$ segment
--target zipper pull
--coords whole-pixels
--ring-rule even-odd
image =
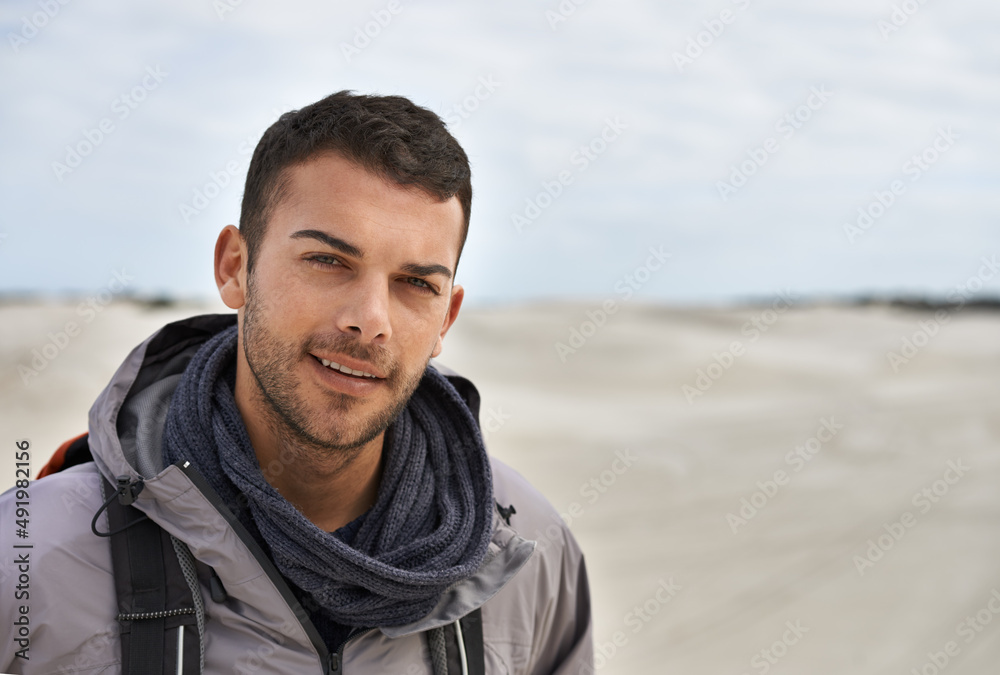
[[[329,664],[329,672],[332,674],[340,673],[340,665],[341,667],[340,658],[340,654],[336,652],[330,653],[328,662]]]

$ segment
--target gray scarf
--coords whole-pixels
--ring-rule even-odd
[[[230,507],[245,502],[249,508],[237,511],[241,521],[268,548],[279,571],[317,601],[336,621],[351,626],[394,626],[408,624],[427,615],[447,587],[474,574],[484,560],[492,532],[492,482],[490,466],[477,423],[457,390],[430,365],[405,409],[387,430],[383,473],[377,499],[350,545],[310,522],[265,480],[234,399],[237,326],[230,327],[214,336],[202,346],[189,363],[174,394],[167,416],[162,444],[166,463],[189,460]]]

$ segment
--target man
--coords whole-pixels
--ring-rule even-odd
[[[131,352],[91,410],[88,436],[64,447],[30,490],[32,532],[30,600],[16,601],[5,581],[0,616],[10,626],[23,613],[32,626],[28,650],[13,637],[0,642],[0,671],[15,673],[107,673],[154,672],[383,673],[572,673],[593,671],[589,593],[582,553],[551,507],[517,473],[486,455],[478,425],[479,394],[468,380],[433,363],[465,297],[454,278],[468,228],[472,194],[467,156],[436,115],[400,97],[370,97],[341,92],[281,117],[262,137],[249,168],[239,225],[222,230],[215,249],[215,277],[223,301],[238,314],[202,316],[168,325]],[[4,552],[12,550],[15,493],[0,497]],[[144,586],[150,566],[177,571],[167,590]],[[162,543],[163,556],[136,542]]]

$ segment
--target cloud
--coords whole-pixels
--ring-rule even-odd
[[[642,290],[654,297],[691,300],[734,297],[780,282],[815,291],[928,286],[941,290],[997,245],[992,220],[1000,141],[995,33],[1000,12],[984,0],[925,5],[885,38],[877,25],[894,11],[892,2],[737,2],[660,4],[590,0],[553,26],[546,15],[560,4],[517,2],[492,7],[450,2],[367,2],[345,6],[325,2],[237,3],[221,17],[208,1],[184,4],[107,2],[97,8],[69,3],[16,52],[8,44],[0,81],[9,95],[0,106],[0,136],[6,149],[0,171],[6,215],[0,281],[4,288],[89,290],[102,284],[110,269],[140,262],[135,287],[185,294],[214,294],[209,262],[213,238],[224,224],[237,221],[248,145],[277,114],[343,88],[406,95],[446,116],[470,97],[484,76],[500,83],[454,130],[474,161],[476,204],[463,272],[472,298],[524,299],[558,294],[595,296],[648,245],[667,242],[687,276],[681,285],[667,275]],[[893,213],[854,246],[844,246],[842,225],[948,124],[962,134],[960,142],[904,195]],[[526,231],[517,232],[510,219],[552,179],[617,116],[629,126]],[[72,173],[58,180],[51,166],[109,116],[116,127]],[[727,202],[720,199],[718,185],[771,137],[781,145]],[[115,119],[112,104],[141,84],[149,66],[170,73],[125,119]],[[834,95],[787,139],[776,130],[778,120],[796,111],[818,85]],[[241,168],[193,218],[181,212],[234,160]],[[21,31],[39,5],[22,1],[4,6],[4,35]],[[673,54],[685,52],[689,38],[707,46],[680,72]],[[734,17],[719,33],[723,9]]]

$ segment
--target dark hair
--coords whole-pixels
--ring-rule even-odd
[[[287,194],[288,168],[302,163],[320,153],[332,151],[382,177],[403,186],[414,186],[442,201],[458,196],[464,219],[458,254],[459,259],[468,233],[472,195],[471,172],[467,155],[436,114],[400,96],[357,95],[345,89],[301,109],[285,113],[265,131],[254,151],[248,171],[243,197],[239,229],[247,244],[249,275],[264,237],[266,226],[275,208]]]

